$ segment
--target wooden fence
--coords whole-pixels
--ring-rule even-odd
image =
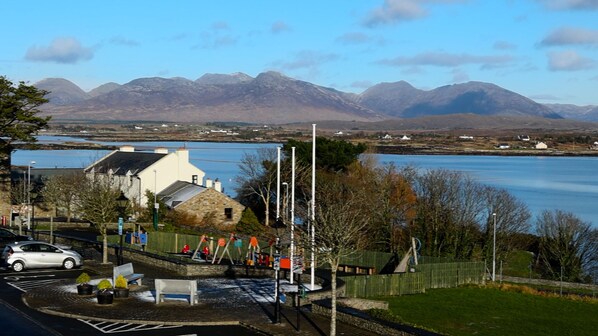
[[[424,273],[414,273],[390,274],[383,275],[361,276],[345,276],[339,277],[345,284],[345,297],[351,297],[370,298],[380,296],[391,296],[411,294],[421,293],[425,292],[425,284]]]
[[[447,263],[420,264],[415,267],[417,273],[420,273],[424,275],[426,289],[435,288],[447,288],[456,287],[463,284],[480,284],[483,282],[484,270],[484,262],[450,262]]]

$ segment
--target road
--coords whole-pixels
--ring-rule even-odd
[[[114,323],[65,318],[41,313],[26,306],[21,299],[22,293],[32,289],[51,285],[66,279],[74,279],[82,272],[78,270],[34,270],[15,273],[5,269],[0,269],[0,306],[1,334],[24,335],[32,336],[43,335],[60,335],[65,336],[78,335],[104,335],[109,334],[147,336],[210,335],[228,335],[251,336],[261,334],[240,326],[180,326]]]

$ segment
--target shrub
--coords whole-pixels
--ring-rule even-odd
[[[88,284],[90,281],[91,280],[89,275],[85,272],[82,272],[75,280],[77,284]]]
[[[99,291],[104,292],[108,290],[112,289],[112,285],[109,280],[105,279],[103,279],[98,283],[97,287]]]
[[[265,231],[265,227],[260,223],[255,214],[251,209],[252,208],[247,207],[242,213],[241,218],[239,222],[236,226],[236,231],[240,233],[251,235],[261,233]]]
[[[115,288],[125,288],[125,290],[128,286],[127,280],[126,280],[122,274],[118,275],[115,281]]]

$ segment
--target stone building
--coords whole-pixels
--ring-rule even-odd
[[[158,193],[157,197],[171,209],[176,211],[187,221],[186,225],[193,226],[213,226],[221,229],[228,230],[234,229],[240,218],[245,207],[238,202],[221,192],[220,182],[216,181],[213,183],[208,179],[205,187],[195,184],[182,181],[177,181]]]

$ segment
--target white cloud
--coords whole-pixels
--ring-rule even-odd
[[[417,66],[426,65],[431,66],[452,67],[470,64],[480,64],[484,67],[494,67],[506,64],[514,60],[511,56],[505,55],[495,55],[485,56],[465,54],[453,54],[442,52],[428,52],[416,55],[412,57],[397,57],[393,59],[387,59],[379,61],[380,64],[392,66]]]
[[[581,70],[590,69],[594,67],[595,63],[592,59],[587,58],[580,55],[574,51],[561,51],[559,52],[552,52],[548,54],[549,62],[548,66],[551,71],[576,71]]]
[[[467,73],[460,69],[453,69],[452,72],[453,77],[452,79],[454,83],[461,83],[469,81],[470,77],[469,76]]]
[[[598,10],[598,0],[536,0],[542,3],[548,8],[555,10]]]
[[[598,30],[591,30],[579,28],[563,27],[556,30],[551,33],[541,41],[541,45],[547,46],[564,45],[598,45]]]
[[[363,33],[359,32],[350,32],[342,35],[338,37],[337,38],[336,40],[344,44],[365,44],[370,42],[371,38],[367,35]]]
[[[130,39],[125,38],[121,36],[114,36],[110,41],[112,44],[126,46],[138,46],[139,44],[137,41]]]
[[[286,70],[309,69],[317,69],[321,64],[336,60],[340,57],[332,53],[326,54],[307,50],[299,52],[295,55],[294,59],[289,61],[281,61],[274,63]]]
[[[507,41],[496,41],[493,46],[494,49],[499,50],[512,50],[517,48],[518,47],[514,44]]]
[[[278,22],[274,22],[271,27],[271,32],[275,34],[282,33],[280,32],[290,31],[291,29],[285,22],[281,21],[276,21]]]
[[[428,16],[428,11],[423,7],[427,4],[436,3],[446,4],[466,2],[468,0],[384,0],[384,3],[380,6],[373,9],[367,14],[363,21],[363,24],[368,27],[373,27],[381,25],[394,24],[399,22],[412,20],[422,18]]]
[[[427,11],[416,1],[412,0],[403,1],[399,0],[385,0],[382,6],[373,9],[366,17],[363,22],[365,26],[372,27],[380,25],[391,24],[398,23],[396,22],[411,20],[423,17],[427,15]]]
[[[33,46],[28,49],[25,57],[27,60],[48,62],[54,62],[68,64],[73,64],[81,61],[85,61],[93,58],[93,48],[83,47],[77,39],[70,37],[55,38],[48,46]]]

